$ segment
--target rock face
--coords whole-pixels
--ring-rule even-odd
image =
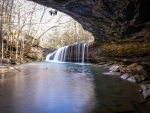
[[[150,34],[150,13],[149,15],[150,7],[150,0],[96,0],[29,0],[49,7],[51,7],[65,13],[71,16],[72,17],[81,24],[85,30],[87,30],[93,34],[95,38],[95,41],[90,50],[90,54],[94,59],[98,59],[100,55],[106,56],[121,57],[126,57],[136,56],[141,57],[150,56],[150,38],[149,40]]]
[[[27,57],[28,57],[35,60],[42,60],[43,59],[42,50],[43,49],[39,48],[32,47],[28,54],[27,53]]]
[[[122,0],[124,1],[116,0],[30,0],[46,6],[54,8],[67,14],[71,16],[80,23],[81,23],[84,29],[89,31],[92,32],[95,37],[96,41],[115,40],[126,38],[126,37],[139,38],[143,36],[149,36],[150,34],[150,22],[149,24],[150,18],[149,12],[150,8],[150,1],[148,0]]]

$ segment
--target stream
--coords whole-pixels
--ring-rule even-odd
[[[85,65],[70,63],[59,63],[47,62],[37,62],[19,65],[21,71],[15,70],[11,70],[10,72],[0,73],[0,113],[103,113],[124,112],[128,112],[132,113],[132,112],[136,111],[135,105],[140,103],[142,99],[141,93],[140,95],[138,85],[121,79],[117,76],[108,76],[101,74],[107,71],[99,67],[95,67],[91,65]]]

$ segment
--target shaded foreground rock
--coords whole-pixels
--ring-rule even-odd
[[[111,68],[107,69],[110,71],[108,72],[102,73],[105,75],[112,75],[121,76],[119,77],[125,80],[127,80],[134,83],[140,83],[140,86],[142,90],[139,89],[139,93],[142,93],[144,99],[148,98],[149,96],[150,98],[150,88],[149,75],[147,71],[146,71],[144,66],[140,65],[141,64],[133,63],[128,65],[123,63],[120,63],[118,64],[114,62],[113,64],[109,66]],[[98,67],[106,67],[103,65],[109,65],[109,63],[108,63],[109,61],[102,61],[102,62],[97,64]],[[118,111],[119,110],[124,108],[117,108]],[[116,109],[116,108],[112,108],[115,109]],[[119,65],[120,64],[122,65]]]
[[[137,82],[134,76],[130,76],[127,80],[131,82],[137,83],[135,82]]]
[[[115,71],[115,72],[119,71],[119,66],[117,65],[112,65],[109,70],[111,71]]]
[[[124,73],[120,78],[127,80],[125,79],[129,78],[130,75],[128,73]]]
[[[142,87],[143,92],[142,92],[144,99],[145,99],[150,96],[150,84],[140,84],[141,89]]]

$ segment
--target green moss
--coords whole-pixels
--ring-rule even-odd
[[[37,56],[34,56],[29,54],[26,56],[32,59],[37,60]]]
[[[140,55],[139,56],[146,53],[150,53],[150,43],[148,42],[127,42],[129,43],[125,43],[117,44],[118,43],[108,44],[109,43],[104,44],[99,47],[100,48],[100,52],[103,54],[107,55],[108,56],[120,57],[125,56],[138,55],[136,56]]]
[[[42,58],[40,57],[28,54],[27,57],[34,60],[42,60]]]

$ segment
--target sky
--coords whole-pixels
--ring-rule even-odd
[[[23,31],[24,34],[27,33],[33,36],[34,37],[39,38],[43,44],[47,42],[47,44],[49,40],[55,38],[55,39],[59,37],[59,38],[63,36],[61,35],[69,32],[68,31],[76,29],[76,34],[77,34],[80,24],[76,22],[69,16],[63,13],[58,11],[57,14],[58,15],[50,15],[49,11],[55,11],[55,9],[49,8],[35,3],[30,1],[24,0],[15,0],[14,10],[13,15],[14,13],[14,21],[15,25],[14,28],[14,32],[19,31],[20,31],[20,28],[23,27],[21,31]],[[42,16],[43,14],[44,9],[46,9],[43,16]],[[40,20],[41,20],[41,16],[42,18],[43,17],[41,22]],[[53,26],[57,26],[58,27],[53,27]],[[54,29],[49,29],[52,28]],[[20,23],[19,21],[20,19]],[[59,19],[59,23],[58,21]],[[18,16],[19,15],[21,16]],[[18,24],[19,23],[21,24]]]
[[[57,26],[58,24],[57,20],[58,21],[59,19],[59,23],[64,23],[70,21],[70,19],[72,19],[71,17],[65,14],[58,11],[57,13],[58,14],[54,16],[54,15],[51,16],[49,12],[50,11],[52,10],[53,11],[56,9],[48,8],[47,7],[31,2],[32,1],[22,0],[15,0],[17,3],[18,6],[20,1],[21,6],[20,10],[22,17],[25,18],[25,16],[28,17],[28,21],[30,21],[30,18],[29,13],[33,11],[34,10],[34,13],[32,17],[32,24],[33,22],[35,27],[39,26],[39,35],[41,30],[41,33],[49,28],[53,26]],[[46,9],[46,10],[43,17],[42,21],[40,24],[40,20],[42,16],[44,9],[45,7]],[[28,29],[28,26],[27,26],[25,27],[24,28],[24,29]],[[16,23],[19,21],[17,20],[19,19],[15,19]],[[21,23],[22,21],[22,24],[24,19],[22,19]],[[61,19],[58,18],[62,17],[61,18]],[[35,10],[33,9],[35,8]],[[18,10],[17,8],[16,10]],[[16,17],[17,18],[17,14]],[[30,22],[29,23],[30,25]]]

